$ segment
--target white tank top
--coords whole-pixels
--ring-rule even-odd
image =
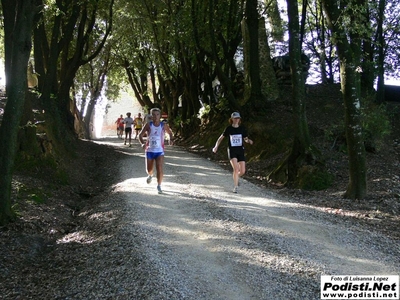
[[[152,152],[157,153],[164,152],[164,143],[165,133],[164,124],[161,122],[158,127],[154,125],[153,122],[149,123],[150,127],[150,131],[146,144],[146,151],[148,152]]]

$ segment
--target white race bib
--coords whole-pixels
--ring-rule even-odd
[[[161,147],[161,141],[159,137],[157,136],[152,136],[151,138],[150,136],[149,144],[149,148],[152,148],[153,149]]]
[[[230,140],[232,148],[233,147],[242,146],[243,142],[242,141],[242,135],[240,134],[236,134],[234,135],[230,135]]]

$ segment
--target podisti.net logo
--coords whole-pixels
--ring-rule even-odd
[[[390,300],[399,299],[399,275],[321,275],[321,299],[378,299],[382,300],[386,299]]]

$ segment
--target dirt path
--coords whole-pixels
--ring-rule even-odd
[[[397,241],[382,237],[340,217],[277,198],[273,193],[244,180],[240,181],[239,194],[232,193],[232,181],[231,174],[210,161],[188,153],[178,147],[167,147],[165,160],[163,194],[157,194],[155,179],[151,184],[145,184],[144,155],[136,143],[130,149],[115,139],[105,139],[98,143],[114,144],[118,151],[126,154],[126,159],[119,161],[120,181],[109,196],[109,201],[121,201],[125,210],[121,230],[127,232],[136,248],[135,253],[141,256],[141,262],[136,271],[141,274],[147,294],[146,299],[319,299],[320,274],[382,275],[399,274],[400,266],[400,248]]]

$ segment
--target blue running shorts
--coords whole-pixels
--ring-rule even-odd
[[[164,152],[146,152],[146,158],[149,159],[155,159],[159,157],[160,156],[164,155]]]

